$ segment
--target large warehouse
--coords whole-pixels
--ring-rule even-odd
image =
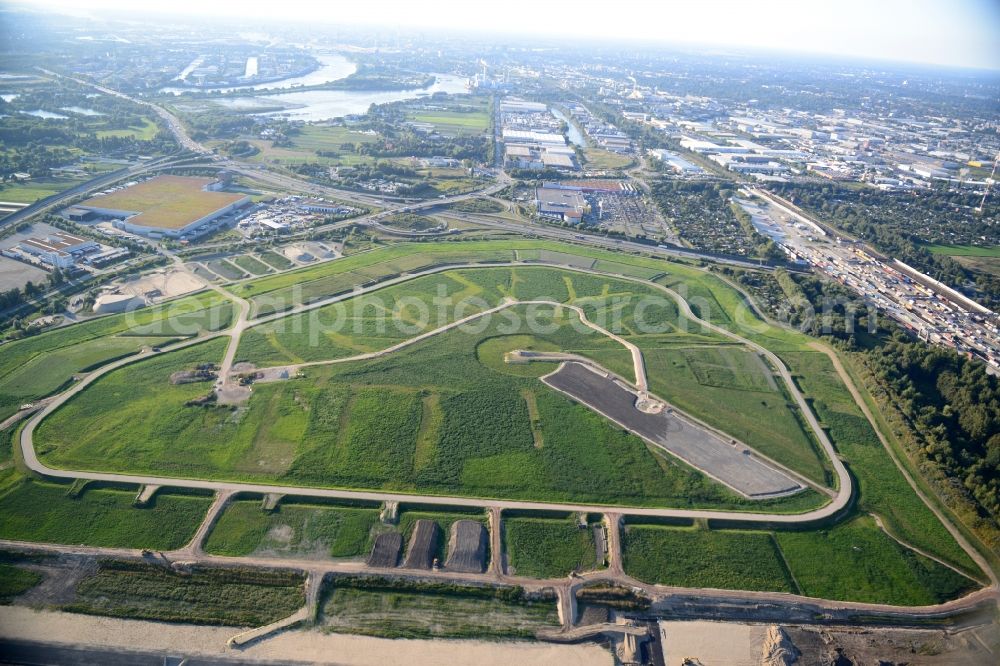
[[[156,238],[189,238],[203,233],[212,222],[248,204],[250,200],[246,195],[216,191],[217,181],[210,178],[175,176],[158,176],[149,180],[131,185],[110,193],[98,195],[79,204],[74,208],[92,211],[100,216],[116,219],[115,226],[129,232]]]
[[[580,222],[585,214],[589,211],[589,206],[583,195],[578,191],[546,187],[536,188],[535,204],[538,214],[543,217],[552,218],[567,222]]]

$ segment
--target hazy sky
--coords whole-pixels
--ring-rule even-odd
[[[391,28],[442,28],[525,35],[642,40],[679,44],[699,44],[771,49],[1000,69],[1000,0],[617,0],[501,0],[485,2],[462,0],[174,0],[143,3],[132,0],[21,0],[19,4],[71,8],[77,12],[88,9],[137,9],[192,15],[229,15],[267,19],[300,19],[313,23],[384,25]]]

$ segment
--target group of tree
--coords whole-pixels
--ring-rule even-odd
[[[665,178],[651,182],[651,195],[667,219],[675,226],[682,238],[697,248],[718,253],[770,259],[781,259],[785,256],[773,241],[755,231],[748,214],[731,200],[735,193],[733,184],[725,181],[687,181]]]
[[[867,352],[866,362],[878,382],[888,391],[895,406],[910,426],[909,431],[922,458],[959,483],[964,492],[978,507],[983,516],[1000,526],[1000,379],[986,373],[985,365],[948,349],[928,345],[900,333]]]
[[[771,309],[773,314],[786,312],[789,303],[797,304],[790,321],[812,335],[823,336],[855,358],[867,372],[868,385],[910,455],[946,502],[992,547],[1000,547],[1000,379],[987,373],[985,362],[949,348],[932,345],[904,331],[892,321],[880,315],[838,283],[808,275],[785,275],[795,286],[781,285],[786,301]],[[799,295],[806,297],[808,304],[802,307]]]

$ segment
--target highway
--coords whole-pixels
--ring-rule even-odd
[[[496,228],[515,233],[622,251],[646,253],[652,256],[711,261],[715,263],[759,270],[773,270],[772,266],[758,262],[731,257],[725,257],[680,247],[669,247],[662,245],[655,245],[620,239],[610,238],[545,224],[522,224],[506,221],[502,218],[486,214],[463,213],[456,211],[434,213],[437,217],[452,219],[484,226]],[[365,223],[363,219],[354,222]]]
[[[48,211],[77,196],[103,189],[118,181],[130,179],[148,172],[167,168],[188,161],[189,157],[165,156],[158,159],[114,171],[84,182],[38,201],[0,219],[0,226],[7,225],[15,225],[34,216]]]

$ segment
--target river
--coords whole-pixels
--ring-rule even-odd
[[[304,86],[318,85],[342,79],[354,73],[357,69],[356,65],[340,54],[323,54],[316,56],[320,63],[320,67],[308,74],[301,76],[269,82],[238,86],[206,88],[196,87],[162,87],[159,92],[177,95],[189,92],[230,92],[240,90],[286,89]]]
[[[572,120],[555,108],[549,108],[555,117],[567,123],[568,127],[567,132],[567,137],[571,143],[581,148],[586,148],[586,139]]]
[[[243,97],[214,100],[217,104],[236,109],[254,106],[254,100],[259,100],[258,106],[265,103],[282,103],[286,109],[261,112],[256,115],[281,116],[311,122],[327,120],[354,114],[365,114],[372,104],[382,104],[418,98],[441,92],[452,94],[464,94],[468,92],[465,78],[448,74],[435,74],[435,83],[427,88],[387,91],[315,90],[263,96],[256,98]]]

